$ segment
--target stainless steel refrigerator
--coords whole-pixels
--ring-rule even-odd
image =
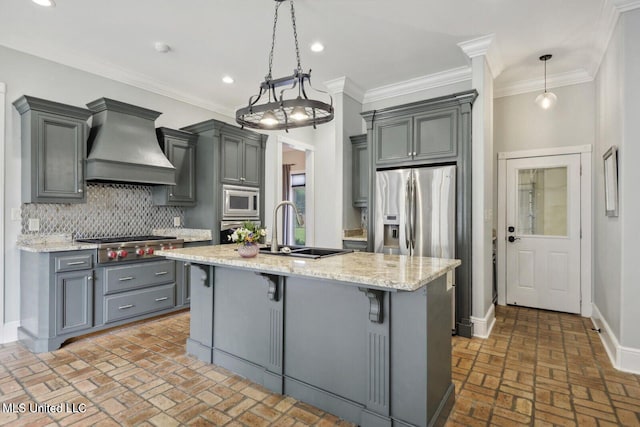
[[[442,258],[455,258],[456,188],[456,166],[443,166],[376,171],[375,218],[375,232],[374,251],[383,253]],[[453,310],[452,329],[455,329],[455,289],[451,289]]]

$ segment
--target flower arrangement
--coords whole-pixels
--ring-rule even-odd
[[[259,243],[266,234],[266,229],[258,226],[254,223],[250,221],[246,221],[228,237],[229,240],[237,243],[246,245]]]

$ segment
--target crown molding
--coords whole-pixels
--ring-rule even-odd
[[[371,89],[365,92],[363,104],[379,101],[399,96],[406,95],[448,85],[471,80],[471,68],[466,66],[456,68],[412,79]]]
[[[635,9],[640,8],[640,0],[613,0],[613,3],[616,9],[621,13],[629,11]]]
[[[583,69],[579,69],[569,72],[556,74],[547,76],[547,89],[584,83],[593,81],[594,79],[590,73]],[[514,83],[503,87],[494,87],[494,98],[509,96],[543,90],[544,88],[544,79],[532,79]]]
[[[360,103],[362,103],[365,96],[365,91],[349,78],[345,76],[341,77],[324,82],[324,84],[328,89],[331,94],[343,93],[349,96]]]
[[[458,45],[468,58],[472,59],[472,58],[484,55],[491,71],[494,79],[501,74],[504,69],[504,65],[501,56],[498,51],[495,41],[495,35],[494,33],[458,43]]]
[[[227,107],[189,94],[175,89],[165,83],[146,75],[125,70],[109,62],[97,60],[75,52],[47,50],[27,49],[20,47],[4,44],[6,47],[53,62],[125,84],[192,105],[226,116],[234,118],[236,112]]]

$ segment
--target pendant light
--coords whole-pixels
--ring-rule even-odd
[[[552,54],[546,54],[539,57],[539,61],[540,60],[544,62],[544,92],[536,97],[535,101],[541,108],[546,110],[552,108],[555,104],[557,100],[557,96],[553,93],[547,91],[546,73],[546,65],[548,60],[552,58]]]
[[[267,130],[287,130],[293,128],[308,126],[314,126],[331,121],[334,116],[332,98],[327,92],[315,89],[311,85],[310,79],[311,69],[307,74],[302,70],[299,51],[294,6],[294,1],[290,0],[290,11],[294,37],[297,66],[292,75],[276,79],[272,79],[272,68],[279,6],[286,0],[276,0],[271,49],[269,56],[269,63],[268,74],[260,85],[258,94],[250,97],[247,107],[236,110],[236,122],[244,127]],[[329,99],[329,103],[322,102],[308,97],[308,88],[320,93],[326,94]],[[291,91],[295,93],[293,97],[285,98]],[[268,98],[261,104],[257,104],[263,97]],[[278,93],[275,88],[284,87]]]

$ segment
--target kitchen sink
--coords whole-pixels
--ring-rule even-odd
[[[278,245],[278,252],[272,254],[270,246],[260,248],[260,253],[271,255],[315,259],[321,258],[353,252],[354,250],[342,249],[307,247],[293,246],[288,246]]]

